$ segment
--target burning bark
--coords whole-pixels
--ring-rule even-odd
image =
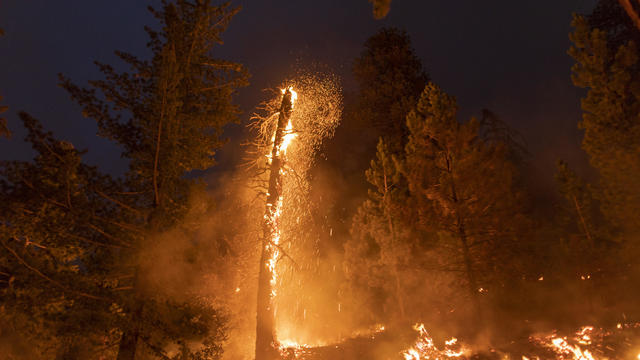
[[[270,159],[268,190],[263,225],[263,234],[258,283],[255,360],[272,360],[278,358],[278,352],[276,348],[275,329],[275,317],[273,300],[275,281],[275,262],[277,261],[280,232],[278,225],[282,201],[282,177],[284,161],[283,156],[286,149],[285,135],[290,131],[288,126],[293,108],[294,93],[291,88],[287,88],[284,92],[278,118]]]

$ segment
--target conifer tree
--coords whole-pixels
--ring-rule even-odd
[[[49,352],[62,354],[79,345],[76,336],[82,332],[86,347],[96,347],[101,338],[108,337],[113,326],[110,322],[119,318],[111,307],[117,303],[117,282],[107,281],[113,274],[106,268],[118,251],[128,248],[127,237],[116,229],[122,219],[108,200],[98,196],[96,192],[112,190],[116,184],[108,177],[100,175],[94,168],[81,164],[81,154],[70,143],[56,140],[50,132],[45,132],[37,121],[26,113],[20,113],[21,118],[28,131],[27,141],[31,143],[37,155],[33,162],[9,161],[2,163],[3,179],[0,183],[0,211],[3,221],[0,227],[0,266],[10,279],[8,286],[3,288],[3,308],[9,315],[3,319],[14,317],[20,320],[13,324],[18,328],[31,331],[17,331],[32,341],[40,356],[46,357]],[[50,338],[49,344],[42,339]]]
[[[513,153],[517,148],[504,137],[511,139],[498,123],[488,119],[482,123],[474,119],[464,123],[457,122],[455,100],[430,83],[425,89],[416,107],[406,118],[409,135],[404,154],[392,154],[381,140],[378,149],[378,154],[367,173],[367,178],[373,186],[368,199],[360,208],[354,220],[352,229],[353,239],[346,244],[348,275],[353,286],[368,285],[373,301],[390,301],[379,298],[381,293],[391,298],[398,312],[395,316],[402,314],[402,294],[412,287],[412,273],[440,271],[463,275],[457,279],[466,289],[463,293],[476,305],[475,314],[480,312],[480,296],[485,291],[497,291],[505,279],[513,277],[514,262],[511,258],[523,244],[528,222],[524,214],[526,204],[519,184]]]
[[[632,40],[626,40],[616,37],[616,33],[591,27],[585,17],[577,16],[573,19],[574,32],[570,35],[573,45],[568,53],[577,61],[572,70],[572,79],[575,85],[589,90],[582,102],[583,116],[580,126],[585,132],[582,147],[587,153],[591,163],[598,171],[601,178],[601,186],[602,210],[609,221],[621,231],[628,233],[640,228],[640,220],[635,214],[640,213],[640,185],[637,180],[640,173],[640,98],[639,53],[636,43]],[[620,44],[612,47],[612,42]]]
[[[375,145],[380,137],[384,139],[391,152],[395,154],[402,152],[407,132],[405,121],[406,116],[415,105],[428,79],[420,61],[412,47],[410,39],[406,32],[393,28],[383,28],[366,41],[364,50],[354,63],[353,72],[359,88],[359,92],[355,114],[355,120],[364,130],[369,129],[373,130],[369,142],[372,149],[371,153],[375,152]]]
[[[160,31],[147,28],[150,38],[149,46],[153,56],[149,61],[141,60],[130,54],[119,52],[115,53],[132,68],[132,73],[118,73],[110,65],[96,64],[105,75],[105,80],[91,82],[92,89],[82,89],[63,78],[62,85],[83,108],[83,113],[97,121],[101,135],[110,138],[124,147],[124,156],[131,159],[125,185],[131,196],[116,201],[136,217],[134,228],[139,237],[134,243],[131,260],[134,273],[130,302],[124,307],[130,319],[130,328],[123,330],[118,359],[133,359],[138,341],[143,332],[141,327],[148,295],[139,281],[140,273],[135,260],[144,254],[145,243],[155,235],[177,224],[186,211],[189,186],[195,182],[184,177],[190,171],[214,166],[214,151],[222,145],[220,138],[222,127],[236,116],[237,110],[230,100],[236,88],[246,83],[246,73],[240,64],[214,59],[210,54],[214,46],[222,42],[221,35],[238,9],[232,9],[228,3],[216,7],[207,0],[189,1],[181,0],[174,3],[164,2],[161,10],[150,9],[162,26]],[[125,123],[120,120],[123,116],[129,117]]]
[[[595,279],[602,278],[601,284],[609,285],[611,289],[600,292],[608,300],[634,311],[635,295],[631,289],[640,277],[640,268],[637,262],[640,246],[637,235],[640,228],[640,220],[637,215],[640,211],[640,185],[637,180],[640,175],[640,53],[638,48],[640,33],[631,19],[627,17],[623,8],[615,1],[601,0],[589,16],[574,16],[573,23],[574,31],[569,35],[572,43],[569,53],[575,60],[572,70],[572,79],[575,85],[587,90],[586,95],[582,100],[583,117],[579,125],[584,131],[582,146],[599,176],[595,185],[591,187],[597,210],[604,218],[594,226],[596,244],[606,251],[607,256],[600,256],[598,264],[603,264]]]
[[[373,188],[369,190],[369,196],[359,208],[352,221],[351,235],[352,239],[345,244],[347,267],[347,277],[352,286],[364,285],[375,293],[389,294],[389,296],[376,296],[369,298],[369,308],[386,310],[378,314],[374,314],[376,322],[388,321],[392,318],[406,320],[406,304],[408,295],[405,283],[410,279],[401,272],[412,259],[408,228],[403,216],[407,213],[404,209],[407,205],[406,182],[397,168],[396,160],[390,153],[384,141],[379,141],[376,156],[371,162],[371,166],[366,172],[366,178]],[[373,292],[364,290],[365,294]]]
[[[490,279],[494,279],[505,271],[501,267],[510,264],[506,260],[515,248],[525,220],[523,213],[523,198],[521,192],[513,186],[516,175],[514,166],[508,159],[508,149],[504,143],[484,140],[481,136],[480,123],[474,119],[460,124],[456,119],[457,106],[455,100],[433,84],[429,84],[425,89],[417,106],[407,117],[407,123],[410,133],[405,156],[401,169],[407,180],[411,196],[415,199],[418,225],[437,231],[444,245],[451,250],[451,257],[463,273],[469,296],[478,304],[479,296],[483,290],[491,289]]]
[[[246,83],[246,72],[241,65],[212,58],[212,49],[222,42],[221,35],[237,11],[227,3],[215,7],[207,0],[173,2],[163,1],[161,9],[150,9],[161,25],[159,30],[147,28],[152,59],[144,60],[123,52],[115,52],[129,67],[129,72],[120,72],[110,65],[97,63],[105,79],[90,82],[89,89],[80,88],[61,75],[62,86],[83,109],[83,114],[97,122],[100,135],[116,142],[123,147],[122,156],[129,160],[129,169],[123,179],[113,179],[82,163],[79,152],[69,143],[61,142],[42,130],[37,121],[27,115],[22,116],[37,154],[36,163],[18,162],[4,163],[2,189],[2,260],[11,272],[16,307],[23,306],[38,295],[37,286],[52,288],[42,306],[54,315],[42,315],[57,325],[69,323],[78,325],[60,328],[87,343],[102,338],[104,347],[116,350],[118,359],[134,360],[137,351],[166,358],[165,346],[172,342],[183,343],[180,357],[220,356],[224,318],[206,302],[174,300],[149,283],[145,259],[157,236],[179,226],[188,209],[188,193],[202,184],[196,179],[187,177],[190,171],[215,165],[213,154],[224,143],[220,136],[224,125],[235,118],[238,109],[230,103],[235,90]],[[195,339],[203,341],[204,349],[190,349],[185,343]],[[87,344],[71,344],[66,348],[72,350]],[[73,321],[64,321],[63,316],[73,316]]]
[[[598,208],[594,197],[592,188],[579,177],[575,172],[570,169],[567,163],[563,161],[559,161],[557,167],[557,172],[555,176],[560,192],[565,199],[569,213],[573,213],[571,217],[574,222],[574,226],[584,239],[585,246],[592,249],[596,244],[597,231],[596,224],[596,220]]]

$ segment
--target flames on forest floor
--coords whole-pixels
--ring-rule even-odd
[[[556,331],[546,334],[536,334],[529,337],[525,343],[514,341],[503,349],[473,349],[460,344],[456,338],[445,341],[443,348],[438,349],[422,324],[415,325],[415,329],[419,334],[419,338],[412,347],[401,352],[405,360],[417,360],[430,359],[434,360],[455,359],[488,359],[541,360],[551,359],[574,360],[640,359],[640,341],[632,339],[640,339],[640,323],[619,324],[612,328],[597,328],[593,326],[584,326],[571,335],[563,335]]]
[[[305,344],[301,344],[293,340],[279,340],[278,349],[280,354],[283,359],[299,359],[314,358],[319,349],[336,349],[340,350],[344,345],[353,342],[375,340],[377,336],[386,330],[385,325],[378,324],[368,329],[356,331],[348,338],[346,338],[332,344],[313,345]]]
[[[605,360],[640,359],[640,323],[620,323],[611,328],[599,328],[592,326],[584,326],[571,335],[563,335],[556,331],[545,334],[535,334],[525,340],[515,341],[501,348],[490,348],[482,349],[467,345],[453,337],[437,345],[423,324],[416,324],[413,329],[418,333],[415,342],[405,350],[397,350],[394,356],[378,352],[376,341],[384,338],[385,327],[381,326],[369,333],[354,337],[340,343],[317,347],[299,344],[292,341],[281,341],[279,347],[281,357],[286,360],[301,359],[309,360],[314,359],[370,359],[439,360],[469,360],[473,359],[528,360]]]

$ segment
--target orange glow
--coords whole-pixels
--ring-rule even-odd
[[[452,338],[449,340],[445,341],[444,349],[441,350],[436,347],[433,340],[425,329],[424,324],[417,324],[413,327],[419,334],[419,338],[411,348],[402,352],[405,360],[440,359],[453,358],[457,358],[461,357],[470,351],[464,347],[460,346],[457,349],[451,348],[457,344],[457,338]]]

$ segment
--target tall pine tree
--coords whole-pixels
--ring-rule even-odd
[[[633,285],[640,277],[640,268],[636,259],[640,251],[640,240],[637,235],[640,228],[640,185],[637,180],[640,175],[640,52],[639,48],[640,32],[619,3],[609,0],[601,0],[589,16],[575,16],[572,24],[575,30],[569,35],[572,43],[569,53],[575,60],[572,70],[572,79],[575,85],[587,90],[586,95],[582,100],[583,117],[579,125],[584,131],[582,145],[599,177],[593,188],[593,196],[604,219],[594,230],[594,234],[603,234],[599,241],[607,250],[606,274],[610,285],[615,278],[617,285],[613,291],[607,291],[610,302],[620,305],[627,299],[627,311],[635,312]]]
[[[524,214],[526,202],[519,186],[512,145],[495,131],[495,122],[471,120],[460,124],[456,118],[456,101],[432,83],[425,88],[416,108],[407,115],[408,141],[403,154],[393,154],[382,141],[378,148],[378,154],[367,174],[367,178],[374,187],[367,201],[361,206],[353,224],[353,238],[346,246],[353,283],[368,286],[373,295],[372,300],[389,298],[398,309],[396,316],[402,314],[405,300],[415,302],[406,308],[416,308],[415,296],[403,298],[403,294],[429,293],[429,289],[414,288],[411,278],[415,271],[459,273],[453,294],[469,299],[475,306],[472,312],[479,313],[482,293],[497,291],[512,275],[514,265],[511,258],[517,251],[526,233],[528,222]],[[368,272],[366,276],[357,274],[364,267]],[[430,285],[417,281],[422,287]]]
[[[124,330],[120,343],[118,360],[134,359],[139,338],[145,334],[142,326],[148,293],[140,279],[142,275],[136,260],[144,255],[144,249],[153,236],[174,226],[186,212],[189,186],[196,182],[185,177],[192,170],[208,168],[214,164],[213,152],[223,144],[220,138],[222,127],[236,117],[237,109],[230,102],[236,88],[246,83],[246,71],[238,64],[213,58],[211,52],[214,46],[222,42],[221,35],[238,9],[232,9],[228,3],[216,7],[208,0],[188,1],[180,0],[175,3],[164,2],[161,10],[150,9],[161,25],[160,31],[147,28],[150,38],[149,47],[153,55],[150,61],[141,60],[130,54],[115,52],[131,68],[132,72],[119,73],[109,65],[97,63],[106,79],[91,82],[92,89],[82,89],[63,78],[63,86],[83,108],[83,113],[97,121],[100,134],[117,142],[125,149],[123,155],[131,160],[124,185],[130,195],[114,200],[126,211],[131,212],[135,219],[133,227],[139,236],[134,242],[130,260],[134,278],[129,300],[124,308],[130,320],[130,326]]]
[[[636,215],[640,210],[640,186],[636,180],[640,172],[640,120],[640,77],[637,72],[640,68],[639,57],[640,53],[634,40],[637,36],[624,36],[624,30],[609,28],[602,29],[592,27],[587,19],[578,15],[573,20],[574,32],[570,35],[573,45],[568,53],[577,61],[572,70],[572,78],[575,85],[589,90],[582,102],[583,119],[579,126],[585,130],[582,146],[589,156],[590,162],[598,171],[601,177],[603,211],[610,221],[622,231],[629,232],[640,228],[640,220]]]
[[[240,64],[215,59],[212,54],[230,20],[238,12],[227,3],[217,6],[206,0],[189,1],[179,0],[175,2],[163,1],[161,9],[150,9],[161,25],[158,30],[147,28],[152,57],[146,61],[121,51],[115,53],[130,69],[122,73],[109,65],[97,63],[105,79],[90,82],[90,88],[80,88],[61,75],[61,85],[83,109],[83,114],[97,121],[100,135],[116,142],[124,149],[122,156],[129,160],[129,169],[122,179],[113,179],[81,163],[79,152],[69,143],[57,141],[26,113],[22,116],[37,154],[36,163],[4,162],[2,221],[3,265],[10,269],[13,287],[9,287],[17,308],[38,296],[37,284],[49,287],[46,318],[58,325],[66,323],[78,325],[59,327],[79,342],[102,339],[104,347],[112,349],[117,345],[117,359],[135,359],[137,350],[163,357],[167,356],[165,349],[169,343],[181,343],[181,358],[219,355],[224,321],[219,312],[201,301],[179,301],[167,296],[150,282],[145,258],[161,233],[179,226],[188,209],[189,192],[203,184],[189,175],[192,170],[209,168],[215,164],[213,154],[223,143],[221,136],[223,125],[235,119],[237,108],[230,103],[236,88],[246,84],[247,74]],[[190,349],[185,345],[194,338],[205,342],[203,350]],[[70,344],[65,351],[75,352],[78,344]],[[82,330],[87,336],[77,337]]]

